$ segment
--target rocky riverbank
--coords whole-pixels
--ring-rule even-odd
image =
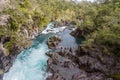
[[[116,76],[120,74],[120,59],[109,53],[106,53],[104,47],[103,47],[96,45],[92,45],[91,47],[83,46],[77,46],[79,47],[75,49],[71,48],[66,48],[62,47],[58,49],[56,45],[54,48],[55,49],[57,49],[53,52],[49,52],[45,54],[48,55],[50,57],[47,62],[48,70],[48,72],[50,72],[53,74],[50,76],[48,76],[47,80],[119,80]]]
[[[9,71],[9,70],[12,65],[14,61],[14,60],[19,52],[23,50],[24,49],[21,49],[16,46],[13,46],[15,47],[11,50],[12,52],[10,55],[6,56],[3,49],[1,47],[0,50],[0,69],[1,71],[0,76],[0,80],[2,80],[2,77],[5,72]]]
[[[27,40],[26,45],[22,46],[18,46],[17,44],[12,45],[11,49],[10,50],[9,52],[7,48],[4,48],[4,45],[12,39],[10,37],[0,36],[0,80],[2,80],[2,77],[4,73],[8,72],[12,65],[15,59],[18,54],[19,53],[26,48],[28,48],[31,44],[32,46],[32,41],[28,41]]]
[[[16,31],[17,35],[15,34],[4,33],[0,34],[0,79],[2,79],[2,75],[6,72],[9,71],[9,70],[12,65],[14,61],[14,60],[18,54],[19,53],[23,50],[27,48],[32,44],[32,40],[30,39],[33,39],[41,33],[41,30],[44,28],[40,29],[39,28],[35,26],[31,26],[30,29],[27,25],[23,25],[20,29],[21,30]],[[0,26],[3,30],[4,28],[6,29],[11,21],[12,19],[10,15],[3,15],[3,13],[0,17]],[[59,21],[61,22],[56,22],[54,26],[56,26],[54,27],[69,25],[67,24],[70,24],[65,21]],[[48,42],[48,44],[52,44],[54,48],[58,43],[52,43]],[[34,24],[34,22],[30,20],[32,24],[33,22]],[[58,38],[55,39],[58,40]],[[17,37],[17,41],[16,39]],[[60,39],[59,40],[60,42]]]
[[[62,49],[57,52],[46,54],[50,57],[47,62],[48,66],[48,72],[49,70],[52,74],[52,76],[50,76],[46,79],[49,80],[118,80],[112,77],[111,76],[115,74],[119,74],[120,72],[120,59],[118,58],[113,57],[112,55],[106,54],[104,53],[102,48],[95,46],[89,49],[81,46],[79,46],[78,49],[75,50],[70,48],[71,49]]]
[[[47,42],[48,47],[51,49],[55,49],[58,45],[59,42],[61,42],[61,38],[58,36],[52,36],[54,37],[50,37]]]
[[[34,27],[33,27],[32,31],[23,26],[23,28],[21,28],[21,30],[18,35],[24,35],[24,39],[20,42],[24,43],[24,45],[19,44],[21,43],[11,44],[10,50],[9,48],[9,50],[8,52],[8,48],[7,48],[4,46],[12,40],[12,37],[9,35],[5,35],[7,34],[0,36],[0,46],[1,44],[0,49],[0,64],[1,62],[0,67],[0,80],[2,80],[2,77],[5,72],[8,72],[13,63],[15,59],[18,54],[19,53],[23,50],[27,48],[31,45],[32,45],[32,42],[34,42],[30,39],[33,39],[40,34],[40,30],[38,28]],[[49,41],[47,43],[51,49],[55,48],[61,40],[58,36],[54,36],[51,38],[49,38]],[[9,17],[10,19],[9,15],[3,15],[1,16],[0,17],[0,25],[2,26],[6,26],[9,21]],[[58,27],[59,25],[59,27],[68,25],[68,23],[65,23],[65,20],[64,23],[62,23],[63,21],[60,22],[55,22],[57,23],[53,26]],[[56,43],[54,42],[53,44],[53,41],[56,41]],[[52,44],[52,48],[51,46]],[[56,25],[58,26],[55,26]]]
[[[2,80],[2,77],[5,72],[8,72],[14,61],[14,60],[18,54],[19,53],[23,50],[27,48],[32,45],[33,41],[30,39],[33,39],[40,34],[40,30],[39,32],[38,28],[34,28],[32,31],[24,27],[22,28],[24,29],[20,29],[22,30],[18,32],[18,35],[19,37],[17,38],[18,40],[15,40],[14,34],[10,35],[12,34],[6,33],[4,31],[4,34],[0,34],[0,80]],[[8,15],[1,15],[0,18],[0,27],[2,28],[4,28],[2,27],[7,28],[7,26],[9,22],[10,16]],[[25,35],[22,37],[20,37],[21,35]],[[20,43],[19,41],[20,39]],[[18,41],[18,43],[16,42]]]

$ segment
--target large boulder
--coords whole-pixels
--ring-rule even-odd
[[[82,37],[84,35],[83,31],[79,28],[76,29],[70,33],[72,36],[77,37]]]
[[[54,37],[50,37],[47,42],[48,47],[51,49],[52,49],[56,48],[61,40],[62,39],[58,36],[52,36]]]

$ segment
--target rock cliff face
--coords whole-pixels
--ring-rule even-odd
[[[40,34],[40,30],[36,27],[33,28],[33,27],[30,29],[25,26],[23,26],[21,30],[18,32],[20,36],[22,35],[27,39],[33,39]]]
[[[0,36],[0,70],[4,73],[7,72],[12,65],[14,60],[15,59],[17,54],[22,50],[23,50],[23,48],[18,46],[15,44],[13,45],[9,53],[8,49],[4,48],[4,45],[12,39],[8,36]],[[0,74],[1,76],[2,74],[2,73]]]
[[[9,56],[8,54],[5,48],[4,48],[2,43],[0,43],[0,69],[2,72],[0,75],[1,76],[0,79],[1,80],[2,78],[3,73],[7,72],[7,70],[8,72],[13,63],[15,58],[16,58],[17,52],[18,54],[21,50],[16,46],[13,47],[12,52],[12,54],[11,52]]]
[[[13,37],[11,37],[12,35],[7,34],[3,34],[1,35],[0,33],[0,80],[2,80],[2,76],[5,72],[9,71],[9,70],[13,63],[15,58],[16,58],[17,54],[21,52],[23,49],[28,48],[31,44],[32,46],[32,42],[34,42],[30,39],[33,39],[40,34],[39,29],[35,27],[34,27],[31,29],[29,29],[23,26],[23,28],[18,31],[15,32],[17,33],[19,37],[17,38],[21,38],[22,35],[23,37],[23,38],[21,42],[22,43],[23,43],[25,44],[21,46],[21,44],[19,43],[12,44],[10,48],[10,50],[9,52],[7,48],[5,48],[6,43],[9,43],[12,39],[13,41]],[[0,18],[0,28],[3,28],[4,26],[4,29],[7,29],[7,24],[8,26],[10,16],[8,15],[1,15]],[[1,4],[4,4],[2,3],[1,2],[4,0],[0,1],[0,5]]]

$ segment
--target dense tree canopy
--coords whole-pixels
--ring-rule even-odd
[[[93,3],[91,2],[84,1],[77,3],[71,0],[28,0],[10,0],[10,2],[9,7],[1,12],[0,14],[9,14],[10,16],[10,17],[8,25],[4,27],[2,26],[0,30],[0,35],[8,35],[12,37],[16,38],[15,41],[18,42],[23,38],[24,40],[24,34],[21,38],[18,34],[20,34],[22,29],[25,28],[32,30],[33,28],[33,26],[38,28],[40,29],[47,25],[51,20],[55,20],[60,21],[61,19],[63,20],[72,21],[76,22],[78,27],[82,30],[87,32],[87,34],[85,34],[86,40],[84,43],[85,44],[89,43],[88,44],[90,45],[95,44],[99,45],[104,46],[113,53],[119,55],[120,53],[119,47],[120,45],[120,13],[119,15],[120,9],[120,0],[97,0],[94,2]],[[9,41],[9,43],[5,45],[7,46],[11,45]],[[13,40],[11,42],[13,45]]]

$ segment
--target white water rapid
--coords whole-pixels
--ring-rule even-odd
[[[48,48],[46,44],[46,40],[53,34],[50,33],[55,33],[63,30],[66,27],[58,28],[53,28],[53,23],[50,23],[47,28],[43,31],[41,35],[35,40],[33,45],[27,49],[23,51],[18,55],[13,64],[13,65],[9,71],[10,72],[5,73],[3,77],[3,80],[45,80],[45,78],[46,78],[48,74],[46,72],[46,66],[48,57],[45,54],[47,50],[48,52]]]

